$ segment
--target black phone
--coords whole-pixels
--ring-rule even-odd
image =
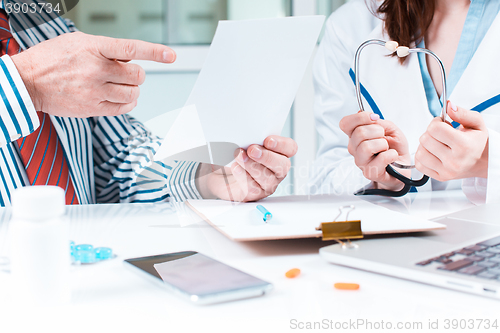
[[[264,295],[273,289],[272,284],[236,269],[200,253],[191,251],[151,256],[124,260],[125,265],[148,277],[153,281],[196,304],[210,304]]]

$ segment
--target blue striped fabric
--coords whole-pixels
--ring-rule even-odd
[[[129,202],[155,202],[173,200],[202,199],[195,186],[195,175],[199,164],[191,162],[176,162],[171,165],[157,165],[155,169],[161,168],[165,182],[157,182],[156,188],[151,188],[151,183],[138,175],[153,164],[152,157],[161,144],[161,140],[144,127],[139,121],[125,115],[116,117],[98,117],[83,119],[50,116],[62,145],[78,200],[82,204]],[[10,197],[13,190],[29,183],[19,153],[19,148],[15,142],[20,137],[25,137],[36,130],[40,125],[34,106],[18,72],[10,57],[4,55],[0,60],[0,150],[0,206],[10,205]],[[72,21],[42,11],[39,15],[46,23],[40,26],[29,27],[30,16],[9,17],[12,28],[13,21],[24,29],[11,32],[23,51],[41,42],[63,34],[77,31]],[[148,182],[148,189],[142,188],[140,183]],[[0,8],[4,9],[4,0],[0,0]],[[28,1],[37,5],[37,1]]]

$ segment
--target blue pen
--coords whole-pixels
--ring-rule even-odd
[[[258,205],[256,208],[264,215],[263,219],[267,224],[267,220],[268,221],[272,219],[272,215],[266,208],[261,205]]]

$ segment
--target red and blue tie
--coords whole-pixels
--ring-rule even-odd
[[[57,134],[49,116],[45,113],[41,112],[37,112],[40,122],[40,126],[37,130],[26,137],[19,139],[17,142],[19,146],[21,158],[24,164],[27,175],[31,185],[49,185],[58,186],[64,189],[66,193],[66,204],[79,204],[70,175],[67,160]],[[12,55],[18,54],[21,50],[20,46],[13,37],[11,32],[7,14],[4,10],[0,10],[0,33],[1,49],[0,56],[7,54]]]

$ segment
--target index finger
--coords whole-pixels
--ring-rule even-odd
[[[137,40],[117,39],[105,37],[101,37],[98,46],[100,54],[106,58],[113,60],[118,59],[123,61],[136,60],[146,60],[164,63],[173,63],[176,59],[176,53],[170,48],[164,45],[156,44]]]
[[[371,124],[375,122],[381,117],[374,113],[364,112],[358,112],[358,113],[347,116],[342,119],[339,124],[340,129],[351,138],[353,132],[357,127]]]

